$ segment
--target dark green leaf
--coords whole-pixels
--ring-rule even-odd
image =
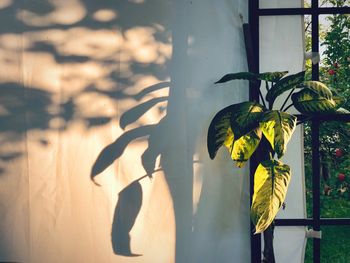
[[[346,101],[344,98],[336,96],[333,96],[333,99],[336,105],[336,108],[338,108],[344,105]]]
[[[274,111],[269,111],[264,114],[260,122],[260,127],[264,135],[270,143],[273,149],[277,154],[278,158],[282,157],[286,151],[287,145],[293,133],[296,126],[296,122],[297,118],[294,116],[284,112],[273,110]]]
[[[237,140],[242,136],[246,134],[254,129],[259,126],[259,119],[261,115],[264,110],[264,107],[260,104],[253,102],[244,102],[237,104],[238,106],[232,114],[230,119],[231,123],[231,127],[235,137],[235,140]]]
[[[258,75],[258,77],[261,81],[262,80],[270,82],[276,82],[278,81],[287,74],[288,74],[288,71],[283,71],[279,72],[265,72]]]
[[[215,158],[217,152],[220,147],[224,144],[225,140],[232,141],[231,145],[234,140],[238,140],[242,135],[244,135],[257,127],[259,122],[254,118],[263,111],[263,106],[257,103],[251,102],[241,102],[243,103],[234,104],[227,107],[217,113],[211,122],[208,130],[207,143],[208,151],[211,159]],[[236,119],[238,124],[233,128],[231,127],[232,119]],[[233,134],[235,134],[235,138],[233,138]]]
[[[306,81],[302,83],[301,87],[307,88],[314,91],[316,93],[320,96],[321,96],[327,99],[332,99],[332,93],[330,89],[324,84],[318,81]]]
[[[302,82],[304,81],[305,71],[296,74],[287,76],[278,81],[268,92],[266,96],[267,101],[268,101],[272,104],[273,104],[276,98],[284,92],[294,88]]]
[[[238,72],[240,73],[235,73],[227,74],[220,79],[219,81],[215,82],[215,84],[220,83],[224,83],[228,81],[235,80],[248,80],[256,83],[260,83],[260,81],[254,73],[248,72]]]
[[[267,160],[259,164],[254,176],[254,192],[251,209],[251,217],[256,229],[255,233],[260,233],[267,229],[267,227],[271,224],[285,199],[291,175],[289,166],[275,160]]]
[[[306,114],[329,113],[336,111],[339,106],[338,105],[332,98],[330,99],[324,98],[326,97],[321,96],[314,91],[309,89],[310,88],[305,88],[300,91],[292,95],[292,99],[294,107],[300,112]]]
[[[237,104],[233,104],[223,109],[216,114],[211,122],[208,130],[207,141],[207,146],[209,154],[211,159],[214,159],[218,150],[223,144],[225,141],[228,134],[228,130],[230,127],[230,117],[237,107]]]

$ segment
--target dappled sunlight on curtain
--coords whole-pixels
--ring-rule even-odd
[[[249,260],[249,189],[247,169],[239,170],[233,167],[226,153],[222,150],[215,161],[209,160],[206,148],[207,127],[215,112],[227,105],[248,99],[247,83],[239,82],[234,90],[229,84],[214,88],[213,83],[226,72],[247,70],[240,14],[246,19],[247,7],[244,1],[218,1],[215,5],[210,1],[166,1],[160,0],[138,1],[92,1],[80,0],[12,1],[0,1],[0,184],[0,261],[41,262],[229,262],[234,258]]]

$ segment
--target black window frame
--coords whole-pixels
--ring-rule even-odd
[[[259,19],[263,16],[280,16],[303,15],[311,15],[311,24],[312,52],[319,53],[319,15],[346,14],[350,14],[350,7],[319,7],[319,0],[311,0],[311,7],[291,8],[259,8],[259,0],[249,0],[249,22],[244,28],[246,42],[249,72],[259,73]],[[320,154],[319,147],[320,143],[319,136],[319,131],[320,123],[330,121],[350,121],[350,114],[326,114],[328,115],[314,116],[311,120],[312,146],[312,199],[313,205],[312,218],[298,219],[275,219],[275,226],[309,226],[316,231],[320,231],[322,226],[338,225],[336,226],[350,225],[350,218],[320,218]],[[261,263],[261,234],[253,235],[254,226],[251,224],[251,263]],[[250,166],[250,193],[252,198],[254,183],[254,172],[257,166],[259,159],[259,154],[255,154],[252,158]],[[320,262],[321,248],[321,239],[317,238],[313,238],[313,262]],[[253,101],[259,101],[259,91],[251,83],[249,98]],[[319,63],[312,64],[312,80],[319,80]],[[302,115],[297,116],[302,118]]]

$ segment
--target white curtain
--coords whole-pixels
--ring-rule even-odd
[[[283,71],[288,70],[290,74],[298,73],[304,69],[304,20],[302,16],[277,16],[273,17],[260,17],[260,71]],[[279,211],[277,218],[306,218],[305,190],[304,183],[304,163],[303,140],[303,130],[301,126],[298,126],[291,140],[288,145],[288,149],[282,161],[291,166],[292,176],[285,202],[286,208]],[[274,246],[276,257],[276,262],[289,262],[293,263],[304,262],[304,253],[306,242],[305,236],[306,232],[306,228],[302,226],[298,227],[283,227],[275,227],[275,235]],[[289,0],[287,1],[261,1],[260,8],[282,7],[280,8],[293,7],[303,7],[303,1],[297,0]],[[288,94],[276,101],[277,108],[279,108]]]
[[[249,99],[247,83],[239,82],[222,85],[212,84],[227,72],[247,71],[241,20],[247,21],[247,1],[239,0],[187,0],[123,0],[119,1],[59,0],[29,1],[0,0],[0,205],[0,261],[41,262],[250,262],[249,199],[248,169],[235,169],[226,152],[221,149],[215,161],[209,160],[206,148],[206,135],[209,122],[218,110],[230,104]]]

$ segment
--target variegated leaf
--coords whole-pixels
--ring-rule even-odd
[[[344,98],[337,96],[333,96],[333,99],[336,105],[337,110],[338,108],[343,106],[345,104],[346,100]]]
[[[350,111],[346,110],[348,109],[342,108],[338,108],[340,109],[337,109],[336,113],[341,114],[349,114],[350,112]]]
[[[273,150],[274,150],[279,158],[283,156],[285,152],[287,147],[287,143],[288,143],[294,131],[296,124],[297,118],[294,116],[284,112],[273,110],[274,111],[269,111],[265,113],[260,122],[260,127],[264,135],[271,145]]]
[[[305,73],[305,71],[292,75],[290,75],[279,80],[268,92],[266,96],[267,101],[268,101],[272,104],[273,104],[276,98],[284,92],[294,88],[304,81]]]
[[[287,74],[288,74],[288,71],[283,71],[279,72],[265,72],[258,75],[258,77],[261,81],[262,80],[270,82],[276,82],[278,81]]]
[[[314,91],[307,88],[305,88],[300,91],[292,95],[292,99],[294,107],[300,112],[306,114],[311,114],[328,113],[335,112],[340,106],[341,105],[340,100],[337,99],[337,103],[334,99],[328,99],[318,94]]]
[[[320,96],[321,96],[327,99],[332,99],[332,93],[330,89],[324,84],[322,82],[316,81],[304,81],[301,86],[308,89],[312,90]]]
[[[257,127],[259,126],[259,120],[261,116],[263,111],[265,110],[263,106],[260,104],[253,102],[243,102],[239,104],[239,105],[232,114],[230,119],[231,125],[232,130],[235,136],[235,140],[237,140],[242,136],[253,130]]]
[[[276,160],[267,160],[259,164],[254,176],[254,192],[251,209],[251,217],[256,229],[254,233],[260,233],[267,229],[274,219],[285,199],[291,176],[290,167]]]
[[[232,160],[235,161],[236,165],[240,168],[243,167],[257,148],[260,142],[262,135],[262,131],[258,128],[254,130],[243,136],[237,140],[234,141],[234,137],[231,129],[229,129],[228,134],[224,143],[224,144],[228,149],[231,155]]]
[[[210,158],[214,159],[218,150],[224,143],[228,134],[228,129],[230,129],[230,118],[233,112],[235,112],[236,108],[237,108],[237,104],[233,104],[221,110],[216,114],[211,122],[208,130],[207,141],[207,146]]]

